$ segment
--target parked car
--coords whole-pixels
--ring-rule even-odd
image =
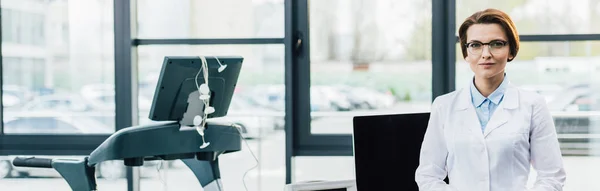
[[[107,126],[114,127],[115,123],[114,122],[114,101],[110,102],[110,103],[94,102],[77,94],[70,94],[62,93],[60,94],[55,94],[42,96],[38,97],[24,105],[21,109],[21,113],[46,113],[50,114],[53,113],[62,115],[67,114],[82,116],[99,121],[100,122]]]
[[[335,111],[349,111],[352,106],[348,99],[347,95],[339,91],[335,88],[331,86],[311,86],[310,90],[311,92],[311,103],[317,102],[321,102],[321,101],[325,103],[324,107],[332,108]]]
[[[265,111],[261,114],[264,114],[263,117],[271,117],[273,118],[274,126],[275,129],[284,129],[285,125],[285,110],[282,109],[284,108],[274,107],[269,107],[257,102],[256,99],[244,94],[235,94],[233,99],[240,99],[237,101],[244,102],[245,102],[244,107],[249,108],[260,108],[259,111]],[[235,107],[234,110],[236,110]]]
[[[114,111],[115,107],[115,90],[113,84],[89,84],[83,87],[82,87],[79,93],[86,102],[96,110],[105,110]],[[139,110],[144,110],[142,111],[150,110],[152,102],[150,98],[154,95],[148,95],[140,93],[138,96],[138,106]]]
[[[211,118],[207,120],[210,121],[238,124],[241,128],[241,132],[244,137],[249,139],[260,138],[274,131],[278,124],[277,117],[272,115],[279,112],[269,109],[258,107],[253,106],[246,102],[242,99],[237,99],[233,98],[231,102],[227,116],[216,118]]]
[[[12,85],[4,84],[2,87],[2,93],[3,105],[4,109],[9,109],[17,108],[21,106],[29,101],[34,98],[34,93],[28,89],[24,87],[16,85]]]
[[[4,118],[4,133],[7,134],[110,134],[114,132],[114,128],[109,127],[95,120],[85,117],[58,116],[54,117],[50,116],[52,114],[45,114],[39,113],[40,117],[32,116],[19,117],[13,116],[8,116]]]
[[[364,110],[367,109],[383,109],[392,107],[395,103],[396,99],[393,95],[384,93],[371,88],[363,87],[356,87],[344,85],[336,86],[339,91],[347,96],[347,98],[352,105],[352,109]]]

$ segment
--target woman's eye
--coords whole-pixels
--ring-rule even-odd
[[[499,48],[505,45],[503,44],[505,43],[499,42],[493,42],[489,44],[491,45],[490,46],[497,48]]]
[[[479,48],[483,45],[480,43],[471,43],[470,46],[472,48]]]

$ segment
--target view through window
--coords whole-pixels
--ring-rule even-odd
[[[114,55],[113,0],[94,0],[76,1],[58,0],[50,1],[28,0],[5,0],[0,3],[2,18],[2,74],[3,132],[7,135],[87,135],[110,134],[115,131],[114,86]],[[45,190],[49,188],[60,190],[69,190],[68,186],[54,169],[22,168],[12,166],[11,161],[15,156],[0,156],[0,184],[3,190]],[[125,169],[122,163],[107,162],[98,165],[99,184],[107,184],[106,188],[110,190],[126,190],[126,181],[112,179]],[[85,156],[43,156],[53,158],[81,158]]]

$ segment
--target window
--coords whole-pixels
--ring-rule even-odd
[[[22,10],[18,9],[2,8],[3,18],[3,41],[8,42],[32,45],[45,45],[45,20],[43,15],[41,12],[37,13],[33,12],[30,10]]]
[[[10,26],[8,27],[4,27],[7,29],[3,29],[2,32],[2,36],[3,42],[9,42],[14,39],[13,35],[15,28],[13,25],[12,21],[14,16],[13,15],[12,11],[10,9],[6,9],[2,8],[0,11],[2,12],[2,25],[5,26]]]
[[[352,120],[353,116],[403,113],[424,112],[429,111],[432,98],[432,1],[400,1],[386,0],[376,1],[356,0],[348,1],[326,0],[308,2],[308,22],[300,21],[297,27],[309,34],[310,54],[304,54],[295,59],[299,64],[300,75],[310,75],[310,80],[297,79],[303,89],[305,83],[310,83],[309,91],[306,95],[310,96],[310,116],[304,116],[302,106],[295,111],[300,121],[294,127],[300,129],[294,136],[295,145],[293,145],[295,154],[293,173],[296,181],[325,179],[334,180],[353,178],[354,166],[352,155]],[[309,64],[310,68],[309,73],[302,67]],[[311,25],[307,28],[302,28],[306,23]],[[299,9],[301,17],[304,10]],[[301,89],[300,96],[305,96]],[[311,123],[303,124],[308,119]],[[307,58],[310,63],[304,63]]]
[[[237,124],[242,127],[241,131],[249,147],[242,143],[242,151],[224,154],[219,157],[220,168],[223,185],[232,190],[245,190],[242,179],[246,171],[256,165],[252,152],[260,162],[259,166],[248,173],[244,180],[249,190],[277,191],[284,187],[285,179],[285,165],[284,161],[285,149],[284,112],[285,106],[279,96],[284,93],[284,49],[283,45],[199,45],[195,46],[181,45],[164,46],[156,45],[145,45],[137,47],[139,68],[138,66],[139,82],[138,91],[142,99],[138,100],[140,125],[152,123],[148,117],[150,107],[158,79],[163,62],[165,56],[231,55],[244,57],[241,71],[227,116],[219,118],[211,118],[210,121],[217,121]],[[199,189],[200,185],[190,170],[178,160],[170,164],[162,165],[159,171],[160,176],[147,180],[141,179],[141,190],[156,188],[184,190],[190,190]]]
[[[431,1],[395,1],[391,0],[375,1],[357,0],[349,1],[329,0],[325,1],[310,1],[309,6],[310,40],[310,102],[312,115],[311,134],[352,134],[352,117],[358,115],[428,111],[431,103],[431,83],[432,79],[431,56]]]
[[[107,133],[114,132],[114,102],[95,104],[96,95],[114,93],[114,90],[102,89],[97,91],[94,87],[112,84],[114,79],[114,62],[104,58],[113,56],[113,43],[112,25],[104,24],[112,21],[112,14],[100,14],[112,9],[112,3],[101,3],[109,0],[95,0],[78,2],[54,1],[46,1],[33,3],[21,1],[2,1],[3,20],[2,29],[4,35],[8,35],[2,41],[3,51],[3,84],[4,118],[10,118],[68,116],[80,118],[97,119],[106,124],[103,128],[108,129]],[[61,42],[47,39],[46,32],[53,34],[52,38],[62,36],[60,31],[52,30],[52,26],[65,26],[69,30],[68,38],[63,38]],[[87,30],[90,28],[107,28],[110,30]],[[63,134],[63,131],[50,131],[46,133]],[[27,133],[36,134],[40,132],[29,132],[19,131],[19,133]],[[44,122],[37,125],[43,126]],[[4,133],[10,134],[11,130]],[[59,29],[65,31],[65,27]],[[103,107],[108,105],[113,107]],[[90,131],[81,131],[85,133]]]
[[[37,58],[17,57],[4,57],[3,71],[5,71],[3,78],[5,84],[19,84],[36,89],[39,88],[43,88],[46,75],[45,71],[46,65],[44,59]]]
[[[521,35],[528,34],[595,34],[600,33],[600,26],[596,23],[600,18],[600,1],[596,0],[588,0],[576,3],[566,0],[519,0],[499,1],[485,0],[487,1],[473,0],[456,0],[456,30],[466,18],[477,11],[492,7],[504,11],[510,15]]]
[[[206,1],[173,0],[165,1],[138,0],[137,5],[138,19],[137,24],[138,38],[282,38],[284,35],[284,11],[283,0],[232,0]]]
[[[115,131],[115,116],[114,103],[104,103],[103,107],[113,105],[107,109],[99,109],[90,103],[91,98],[103,91],[83,91],[99,84],[114,84],[114,58],[113,0],[92,0],[76,1],[54,0],[50,1],[32,0],[3,0],[0,4],[2,16],[2,75],[2,122],[0,134],[0,172],[0,184],[3,190],[42,190],[52,186],[59,190],[69,190],[68,186],[53,169],[28,168],[16,168],[9,162],[17,155],[53,155],[42,157],[59,158],[83,158],[83,156],[71,156],[87,154],[109,135]],[[99,179],[100,185],[112,182],[103,188],[110,190],[126,190],[126,182],[103,179]]]

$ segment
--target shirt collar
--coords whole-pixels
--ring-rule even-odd
[[[474,77],[470,84],[471,99],[473,104],[477,107],[480,107],[486,99],[490,100],[490,101],[498,106],[499,102],[503,99],[504,94],[506,91],[508,83],[508,78],[507,80],[506,74],[504,74],[505,76],[502,82],[497,89],[488,96],[488,98],[484,97],[477,89],[474,84]]]

